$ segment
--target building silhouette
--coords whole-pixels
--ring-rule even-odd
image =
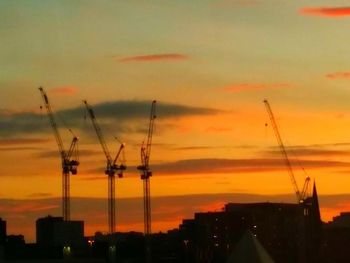
[[[225,261],[237,245],[244,233],[248,230],[256,237],[271,256],[275,262],[291,263],[318,262],[318,258],[321,240],[321,224],[316,187],[314,186],[312,197],[306,199],[305,202],[299,204],[277,203],[230,203],[225,206],[223,211],[218,212],[196,213],[193,220],[184,220],[180,227],[180,231],[186,244],[189,255],[189,262],[207,263],[212,262],[225,262]]]
[[[350,212],[343,212],[328,223],[321,223],[316,186],[314,184],[312,196],[307,198],[301,203],[227,203],[221,212],[203,212],[195,213],[193,219],[184,219],[178,229],[171,230],[166,233],[153,233],[150,237],[152,252],[152,263],[225,263],[238,262],[313,263],[350,263]],[[28,260],[44,262],[96,262],[100,263],[125,262],[145,262],[145,253],[144,249],[145,237],[143,233],[135,232],[104,234],[98,231],[94,236],[84,237],[84,223],[80,221],[64,221],[62,217],[47,216],[36,220],[37,244],[26,244],[22,235],[6,235],[6,222],[0,218],[0,262],[24,262]],[[116,254],[111,258],[110,251],[111,244],[115,245]]]
[[[56,217],[48,216],[43,218],[39,218],[36,222],[36,241],[38,245],[47,247],[58,246],[67,247],[74,246],[78,247],[84,244],[84,221],[64,221],[62,217]]]
[[[260,263],[274,263],[274,261],[261,244],[255,235],[250,232],[252,231],[247,230],[225,263],[245,263],[249,262]]]
[[[6,221],[1,218],[0,219],[0,246],[5,244],[7,233],[7,228]]]
[[[344,212],[339,215],[333,218],[333,221],[324,224],[323,234],[322,247],[321,253],[322,257],[321,263],[331,263],[335,262],[340,263],[345,263],[350,262],[350,252],[349,248],[350,242],[350,212]]]
[[[6,221],[1,218],[0,219],[0,263],[4,256],[4,248],[6,241],[7,234]]]

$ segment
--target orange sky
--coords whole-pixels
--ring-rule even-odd
[[[9,233],[23,233],[34,241],[34,223],[36,218],[49,214],[60,215],[61,173],[57,146],[42,103],[38,87],[43,86],[48,93],[66,148],[71,141],[70,127],[80,138],[80,164],[77,175],[71,178],[72,218],[86,220],[86,232],[107,231],[107,179],[104,174],[105,158],[83,107],[82,100],[86,99],[93,107],[113,156],[119,147],[114,135],[126,143],[125,154],[128,168],[123,179],[116,179],[117,223],[120,230],[142,230],[142,182],[135,167],[140,164],[140,146],[146,136],[150,106],[153,99],[158,100],[156,125],[150,162],[154,175],[151,179],[151,196],[159,201],[153,207],[155,231],[176,227],[184,217],[192,217],[194,212],[219,209],[225,202],[295,201],[292,184],[282,158],[263,102],[265,98],[269,100],[293,166],[297,183],[300,189],[307,174],[317,184],[323,221],[329,220],[340,212],[349,209],[350,144],[349,140],[350,120],[349,95],[350,67],[348,53],[350,12],[346,1],[336,0],[329,7],[329,1],[314,1],[310,7],[301,2],[264,0],[222,0],[193,2],[135,1],[104,2],[84,1],[39,2],[32,0],[21,3],[9,0],[0,2],[0,33],[3,40],[0,46],[0,186],[0,217],[8,221]],[[92,199],[94,215],[83,210],[78,198]],[[184,198],[192,199],[199,196],[192,206],[183,204]],[[128,223],[128,213],[135,215],[135,221]]]

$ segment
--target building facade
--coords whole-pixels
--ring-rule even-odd
[[[39,218],[36,222],[36,241],[38,245],[47,247],[58,246],[66,247],[73,246],[80,246],[84,244],[84,221],[64,221],[62,217],[56,217],[48,216],[43,218]]]
[[[223,211],[218,212],[196,213],[193,220],[184,220],[180,227],[181,234],[189,254],[190,262],[206,263],[207,262],[225,262],[228,257],[244,233],[248,230],[253,233],[276,262],[291,263],[319,262],[318,257],[320,248],[321,228],[321,224],[316,187],[314,187],[313,196],[305,200],[305,202],[298,204],[274,203],[230,203],[226,205]]]

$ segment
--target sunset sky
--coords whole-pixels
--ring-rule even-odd
[[[105,158],[82,103],[85,98],[92,105],[112,155],[116,154],[119,144],[115,137],[126,143],[125,155],[128,168],[123,179],[116,179],[117,231],[143,230],[142,185],[136,166],[140,164],[140,145],[146,137],[151,101],[157,100],[157,116],[150,162],[153,173],[151,180],[153,231],[163,231],[178,226],[183,218],[191,218],[194,212],[220,210],[226,202],[295,202],[296,198],[263,102],[268,98],[291,160],[299,189],[307,175],[317,182],[322,218],[326,222],[341,211],[350,210],[350,33],[350,1],[233,0],[151,1],[133,0],[109,1],[77,0],[48,1],[30,0],[22,1],[2,0],[0,6],[0,217],[7,221],[8,234],[24,234],[27,241],[35,241],[35,220],[46,215],[61,216],[61,168],[57,146],[38,89],[41,85],[46,90],[56,115],[62,137],[67,148],[72,138],[69,127],[80,137],[80,163],[77,175],[71,177],[72,219],[85,220],[85,234],[90,235],[98,231],[107,231],[107,179],[104,174]]]

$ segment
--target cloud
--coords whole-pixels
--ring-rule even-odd
[[[326,75],[327,78],[332,79],[350,79],[350,72],[336,72],[334,73],[330,73]]]
[[[29,146],[32,145],[42,145],[42,144],[47,142],[49,140],[38,138],[13,138],[9,139],[0,139],[0,151],[4,152],[9,151],[13,151],[32,150],[38,150],[42,148],[35,146]]]
[[[191,150],[189,151],[196,150],[209,150],[216,149],[219,147],[207,146],[189,146],[185,147],[177,147],[172,149],[177,150],[184,151]]]
[[[34,193],[27,196],[30,198],[47,198],[52,196],[52,194],[50,193]]]
[[[78,90],[77,89],[76,87],[70,86],[64,86],[66,87],[61,87],[50,89],[48,92],[53,95],[62,96],[71,96],[76,94]]]
[[[345,156],[350,155],[350,150],[336,150],[317,148],[312,148],[299,146],[299,147],[295,146],[293,147],[285,147],[288,153],[289,155],[289,153],[294,156]],[[263,152],[268,154],[269,155],[281,155],[281,152],[279,148],[275,147],[273,147],[274,149],[267,151]]]
[[[54,157],[55,158],[61,155],[60,154],[58,151],[59,150],[54,150],[50,151],[42,151],[42,152],[37,154],[36,156],[42,158],[50,158]],[[82,156],[85,157],[100,155],[102,155],[102,151],[83,149],[79,149],[79,156],[82,157]]]
[[[157,54],[147,55],[133,56],[129,57],[119,58],[118,61],[123,62],[149,62],[168,61],[179,61],[188,60],[189,58],[189,56],[187,55],[175,53],[169,53],[165,54]]]
[[[115,130],[115,121],[123,122],[123,125],[118,125],[118,132],[140,132],[144,133],[147,125],[140,126],[139,122],[135,124],[135,120],[148,120],[151,105],[151,101],[130,100],[128,101],[116,101],[99,103],[93,106],[94,111],[98,120],[101,125],[113,125],[113,130]],[[51,129],[46,114],[41,114],[33,112],[15,112],[0,110],[0,134],[10,137],[20,134],[27,134],[33,132],[46,132]],[[156,111],[158,119],[163,119],[200,115],[210,115],[220,113],[217,109],[198,107],[162,102],[158,102]],[[82,106],[75,107],[68,109],[55,111],[55,115],[58,126],[62,127],[67,126],[70,128],[83,128],[88,126],[84,122],[84,114],[87,119],[85,108]],[[62,119],[66,122],[62,126]]]
[[[330,143],[320,144],[316,144],[308,145],[311,147],[323,147],[332,146],[339,147],[350,146],[350,143],[348,142],[341,142],[337,143]],[[301,146],[297,146],[295,147],[299,147]]]
[[[37,200],[32,200],[29,202],[17,202],[12,200],[12,201],[4,205],[0,205],[0,212],[3,213],[27,213],[45,211],[55,209],[59,206],[56,204],[44,204],[39,201],[41,200],[35,201]]]
[[[92,105],[93,109],[96,114],[97,118],[111,118],[120,120],[133,118],[131,119],[147,118],[148,120],[151,105],[151,101],[132,100],[130,101],[123,101],[105,102]],[[157,102],[156,108],[156,112],[157,118],[180,117],[184,116],[203,115],[208,115],[220,113],[221,111],[216,109],[191,106],[161,102]],[[81,108],[75,108],[67,111],[62,111],[62,114],[68,114],[66,115],[76,116],[77,114],[81,116]]]
[[[303,15],[309,15],[327,17],[332,18],[336,18],[350,16],[350,7],[307,7],[299,10],[299,12]]]
[[[194,174],[217,174],[240,173],[253,173],[271,171],[277,171],[286,169],[283,159],[270,158],[252,159],[189,159],[172,162],[151,165],[151,169],[158,175],[171,175]],[[296,160],[290,159],[291,164],[298,168],[301,164],[303,168],[312,169],[319,168],[346,167],[350,167],[350,163],[337,161],[323,160]],[[134,167],[130,167],[129,170],[134,169]]]
[[[4,152],[9,151],[20,151],[27,150],[31,151],[34,150],[38,150],[41,148],[37,147],[0,147],[0,151]]]
[[[240,84],[235,84],[228,86],[224,88],[224,91],[229,92],[238,92],[250,90],[261,90],[279,88],[290,88],[291,86],[290,84],[284,83],[273,83],[269,84],[259,83],[242,83]]]
[[[203,159],[186,159],[172,162],[158,163],[153,163],[150,165],[153,172],[158,176],[181,175],[186,175],[223,174],[227,175],[228,174],[232,175],[236,173],[259,173],[281,171],[286,171],[285,161],[281,158],[230,159],[205,158]],[[303,169],[335,168],[350,168],[350,163],[341,161],[323,160],[296,159],[290,158],[290,162],[294,170]],[[101,165],[101,167],[91,169],[86,172],[92,175],[84,178],[84,180],[94,180],[99,178],[94,176],[105,169]],[[126,172],[125,171],[126,176],[139,176],[138,171],[136,166],[128,166]],[[273,151],[274,154],[281,154],[276,151]]]
[[[48,141],[49,140],[38,138],[12,138],[10,139],[0,139],[0,146],[9,146],[16,145],[31,144],[35,144],[44,143]]]
[[[0,111],[0,134],[5,135],[11,137],[15,136],[19,134],[28,134],[28,132],[40,132],[48,130],[48,123],[46,117],[37,113],[31,112],[8,112]]]

